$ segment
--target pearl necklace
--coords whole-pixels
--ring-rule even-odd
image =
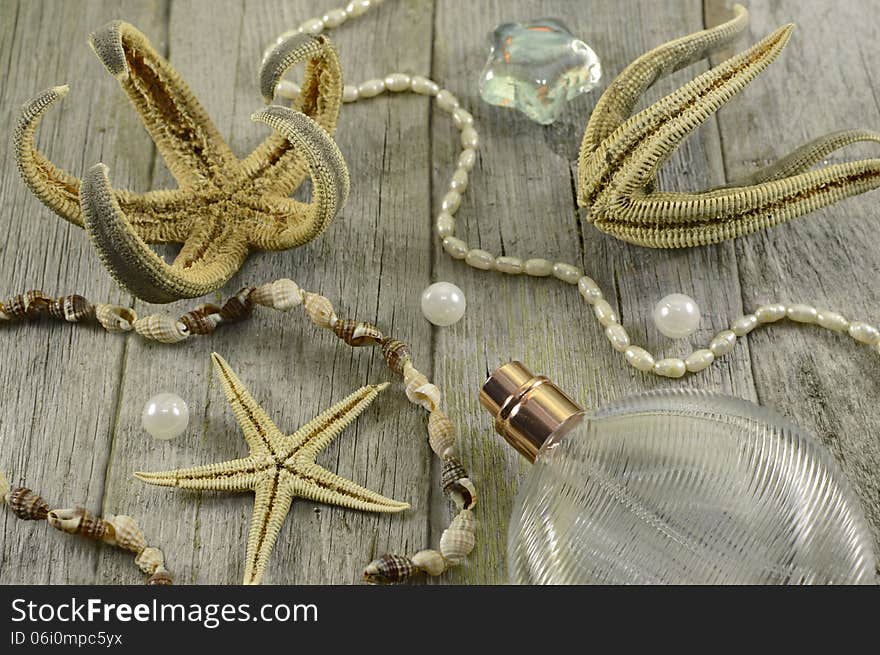
[[[626,361],[636,370],[675,379],[706,369],[717,359],[731,352],[738,339],[748,334],[757,327],[786,319],[795,323],[816,325],[832,331],[842,333],[880,353],[880,330],[866,322],[847,319],[839,313],[805,304],[767,304],[733,321],[728,329],[720,331],[705,348],[698,349],[685,356],[658,359],[644,348],[632,344],[629,335],[597,283],[578,266],[541,257],[525,259],[511,256],[497,256],[483,249],[473,248],[455,236],[455,216],[468,185],[469,175],[475,163],[479,140],[472,115],[462,107],[454,94],[426,77],[391,72],[383,78],[370,79],[358,85],[344,85],[343,102],[348,103],[377,96],[385,92],[409,92],[434,97],[439,108],[452,115],[453,123],[460,129],[462,149],[436,218],[435,229],[445,252],[454,259],[462,260],[472,268],[512,275],[523,274],[534,277],[553,277],[564,283],[577,287],[584,300],[592,307],[593,313],[613,348],[624,355]],[[334,28],[382,4],[383,0],[355,0],[343,8],[331,9],[323,17],[306,20],[298,28],[281,34],[276,43],[296,34],[319,34],[326,28]],[[294,101],[299,97],[299,86],[283,79],[275,90],[278,95]]]

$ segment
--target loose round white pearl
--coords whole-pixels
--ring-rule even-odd
[[[461,289],[455,285],[447,282],[439,282],[426,287],[421,296],[421,310],[426,319],[434,325],[444,327],[449,326],[459,321],[465,313],[466,305],[466,299]]]
[[[189,417],[188,407],[185,401],[177,395],[172,393],[161,393],[150,399],[146,404],[142,413],[142,426],[149,434],[158,439],[169,440],[181,435],[187,428]]]
[[[689,336],[698,328],[700,320],[700,311],[695,301],[687,295],[677,293],[666,296],[659,301],[653,310],[653,319],[656,327],[662,334],[670,338],[681,338]]]

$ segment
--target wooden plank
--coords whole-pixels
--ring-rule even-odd
[[[435,34],[434,77],[452,89],[475,116],[482,143],[478,163],[459,213],[458,232],[473,247],[521,257],[542,256],[577,264],[598,281],[636,343],[668,356],[690,352],[683,342],[672,342],[658,335],[650,319],[654,303],[669,292],[684,292],[698,300],[705,316],[700,329],[688,342],[704,344],[742,310],[733,244],[673,252],[638,248],[615,240],[594,229],[577,210],[574,196],[577,155],[586,121],[604,87],[633,59],[657,44],[703,28],[702,7],[698,2],[641,2],[591,3],[589,12],[575,11],[571,2],[542,2],[540,14],[560,16],[595,49],[603,61],[604,78],[599,88],[571,104],[557,123],[541,128],[519,114],[486,105],[478,97],[476,77],[485,60],[484,36],[499,22],[534,17],[534,6],[525,2],[438,3]],[[468,298],[467,318],[452,328],[436,331],[437,376],[462,433],[464,460],[478,482],[481,501],[477,547],[467,566],[449,579],[456,582],[494,583],[506,580],[505,535],[516,489],[527,468],[518,455],[492,434],[490,419],[478,406],[477,393],[487,373],[513,357],[523,360],[534,372],[546,373],[588,407],[648,389],[686,385],[754,398],[749,351],[740,349],[705,373],[679,383],[636,372],[611,347],[576,290],[556,281],[481,273],[451,260],[435,246],[435,277],[459,284]],[[672,158],[660,177],[665,188],[706,187],[724,182],[718,130],[713,118],[697,131]],[[434,111],[434,210],[438,210],[458,148],[456,132],[445,114]],[[708,67],[705,61],[656,85],[644,102],[652,102]],[[431,516],[436,537],[449,517],[443,506]]]
[[[99,506],[104,493],[105,472],[114,425],[125,339],[108,335],[99,329],[54,323],[10,325],[0,329],[4,355],[0,383],[4,390],[0,420],[0,468],[14,484],[22,482],[40,492],[56,507]],[[115,184],[144,190],[149,185],[153,148],[116,84],[90,52],[86,42],[88,34],[115,15],[115,2],[65,3],[5,2],[1,7],[0,68],[4,73],[0,93],[2,143],[9,144],[21,105],[46,87],[67,83],[72,87],[66,99],[47,114],[38,132],[38,144],[52,161],[78,175],[100,160],[112,167]],[[0,216],[0,266],[3,296],[35,287],[51,294],[78,292],[90,298],[126,304],[131,300],[109,279],[82,230],[63,221],[43,206],[22,183],[10,151],[0,161],[0,199],[5,210]],[[42,524],[21,522],[5,511],[0,518],[0,583],[93,583],[99,551],[90,543],[65,537]],[[162,36],[162,3],[130,2],[125,15],[149,31]]]
[[[291,431],[363,384],[390,379],[379,351],[351,350],[330,333],[317,331],[298,310],[285,317],[262,310],[249,322],[173,348],[139,341],[130,344],[108,486],[108,506],[134,505],[145,509],[144,527],[164,550],[179,583],[235,583],[241,579],[253,495],[198,494],[146,486],[130,477],[134,470],[156,470],[233,458],[247,452],[241,434],[209,369],[209,352],[222,353],[281,428]],[[348,161],[355,184],[349,204],[320,240],[292,252],[256,254],[227,286],[226,292],[286,276],[332,300],[339,314],[373,322],[413,345],[415,359],[426,366],[430,360],[429,330],[413,309],[413,296],[428,280],[428,260],[412,259],[411,252],[428,252],[429,229],[410,220],[415,207],[428,217],[427,99],[409,97],[377,100],[343,109],[337,137]],[[359,580],[363,566],[379,553],[418,550],[426,543],[429,451],[424,438],[424,415],[409,404],[397,383],[318,459],[323,466],[389,496],[411,502],[413,509],[402,515],[373,515],[297,501],[281,533],[265,579],[267,583],[351,583]],[[204,2],[174,2],[170,17],[170,57],[241,157],[254,148],[268,131],[248,118],[261,104],[256,75],[263,49],[281,31],[297,25],[315,13],[314,3],[280,1],[241,6],[238,2],[212,7],[211,30],[192,30],[204,17]],[[419,44],[430,42],[430,6],[415,2],[393,3],[364,17],[355,27],[332,32],[348,74],[356,80],[413,66],[426,72],[430,53]],[[148,396],[163,390],[178,392],[190,402],[192,416],[189,433],[167,444],[151,440],[139,427],[139,413]],[[138,574],[107,563],[104,574],[108,579],[133,582]],[[159,172],[156,187],[172,184],[165,171]],[[191,303],[175,303],[170,311],[184,311]],[[158,309],[138,304],[141,313]],[[324,10],[339,4],[325,1]]]
[[[877,63],[880,59],[880,23],[869,18],[871,3],[836,3],[830,16],[827,4],[784,1],[776,3],[751,3],[751,43],[783,24],[794,21],[798,27],[782,56],[719,115],[728,176],[739,177],[825,133],[850,128],[880,129]],[[782,411],[798,424],[818,436],[832,451],[856,488],[880,546],[880,443],[876,437],[880,426],[880,370],[875,353],[847,338],[821,329],[784,325],[756,332],[748,338],[759,400]],[[880,295],[876,283],[880,262],[880,252],[876,247],[878,197],[877,192],[853,198],[774,229],[738,240],[736,248],[744,304],[751,309],[767,301],[804,302],[834,309],[851,318],[876,323],[880,318]],[[878,155],[876,145],[851,147],[828,158],[831,163]],[[715,14],[720,1],[707,2],[707,15]]]

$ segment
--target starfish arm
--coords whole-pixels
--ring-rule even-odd
[[[668,42],[644,54],[630,64],[612,82],[599,100],[591,115],[584,135],[582,149],[591,152],[629,117],[640,97],[659,79],[706,57],[711,52],[725,46],[735,39],[748,25],[749,15],[743,6],[736,4],[733,9],[734,17],[726,23]]]
[[[260,584],[281,527],[289,511],[294,494],[287,472],[282,470],[261,482],[255,489],[255,497],[254,508],[249,531],[243,584],[248,585]]]
[[[237,492],[255,489],[266,476],[267,465],[271,463],[256,457],[250,457],[241,459],[187,468],[158,472],[135,472],[134,477],[149,484],[158,486],[200,490],[231,491]]]
[[[23,106],[13,137],[13,147],[18,169],[24,181],[31,190],[44,204],[61,217],[78,226],[83,226],[83,221],[79,201],[79,192],[81,181],[76,177],[52,164],[36,147],[34,138],[37,127],[43,115],[51,105],[58,101],[68,93],[69,87],[59,86],[45,90]]]
[[[156,52],[146,37],[132,25],[121,21],[112,21],[91,35],[89,41],[91,47],[107,70],[116,78],[139,114],[170,170],[181,186],[217,179],[223,177],[223,172],[236,164],[236,159],[201,105],[168,61]]]
[[[303,426],[292,435],[285,439],[287,443],[283,460],[288,463],[296,457],[314,461],[318,454],[365,410],[377,397],[379,393],[388,387],[388,382],[377,385],[368,385],[361,388],[323,412]]]
[[[266,53],[260,71],[260,86],[263,97],[267,104],[271,103],[278,83],[291,68],[306,60],[305,74],[299,98],[294,104],[294,108],[310,117],[330,135],[334,133],[342,100],[342,72],[338,56],[329,39],[321,35],[297,34],[284,39]],[[279,133],[273,133],[242,162],[242,171],[267,193],[286,197],[300,185],[309,169],[307,161],[299,150],[300,146]]]
[[[860,130],[856,129],[835,132],[813,140],[774,162],[752,173],[724,186],[736,187],[753,185],[780,179],[807,171],[816,164],[822,161],[830,154],[849,145],[859,142],[873,142],[880,143],[880,133],[868,130]]]
[[[83,181],[80,198],[85,225],[102,261],[119,284],[146,302],[165,303],[180,299],[202,296],[223,285],[239,268],[247,256],[248,246],[243,236],[233,230],[231,225],[217,230],[214,223],[207,222],[191,235],[174,263],[169,265],[151,250],[133,227],[121,209],[115,193],[110,186],[105,165],[98,164],[90,169]]]
[[[317,502],[365,511],[384,513],[394,513],[408,509],[410,504],[390,499],[330,472],[314,463],[305,463],[296,468],[296,473],[292,475],[292,482],[297,496]]]
[[[263,249],[272,250],[285,249],[301,245],[313,239],[324,231],[348,199],[350,181],[346,163],[336,144],[323,128],[306,115],[291,109],[278,106],[271,106],[255,113],[251,119],[267,124],[285,137],[304,155],[312,178],[312,200],[307,206],[292,200],[287,203],[293,209],[281,226],[256,231],[251,236],[251,243]],[[276,196],[283,203],[286,199]]]
[[[275,453],[275,447],[283,438],[281,433],[266,413],[253,397],[225,360],[218,353],[212,353],[212,358],[215,374],[241,428],[252,455],[263,456],[269,456]]]
[[[623,207],[596,224],[602,230],[628,242],[650,247],[672,248],[704,245],[744,235],[783,223],[848,197],[880,187],[880,158],[839,164],[756,185],[722,189],[696,194],[666,193],[651,193],[633,197]]]

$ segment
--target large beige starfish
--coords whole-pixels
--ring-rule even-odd
[[[748,24],[748,12],[736,4],[734,18],[727,23],[663,44],[634,61],[610,84],[593,111],[584,134],[579,159],[578,204],[589,208],[589,219],[600,229],[628,242],[651,247],[681,247],[708,244],[749,233],[784,222],[847,197],[880,187],[880,158],[809,169],[836,149],[858,141],[880,141],[880,133],[861,130],[838,132],[813,141],[745,179],[724,187],[697,193],[664,192],[653,189],[657,172],[681,141],[752,80],[778,56],[792,34],[792,24],[780,28],[748,50],[727,60],[632,117],[636,102],[656,80],[707,56],[710,52],[731,42]]]
[[[251,249],[282,250],[302,245],[322,233],[346,200],[349,188],[348,167],[331,137],[341,104],[342,78],[338,57],[326,36],[296,35],[276,47],[260,72],[263,97],[270,102],[277,83],[288,68],[301,61],[308,61],[298,111],[272,105],[252,116],[277,130],[242,161],[236,158],[184,81],[138,30],[125,22],[112,22],[90,36],[90,45],[108,71],[115,76],[141,118],[180,187],[173,190],[157,190],[142,194],[110,188],[106,165],[95,165],[82,181],[53,164],[35,148],[34,135],[43,112],[67,93],[67,86],[50,88],[24,106],[14,137],[15,154],[22,177],[38,198],[61,217],[86,229],[110,273],[120,284],[144,300],[159,303],[207,294],[223,285],[242,265]],[[183,248],[170,266],[152,251],[146,243],[183,243]],[[302,203],[288,197],[309,172],[313,181],[311,203]]]
[[[192,489],[242,492],[249,490],[255,492],[255,503],[249,533],[243,584],[259,584],[281,527],[287,515],[293,499],[297,497],[359,510],[379,512],[398,512],[409,508],[408,504],[389,499],[328,471],[316,463],[317,456],[348,425],[365,410],[387,384],[365,386],[319,415],[291,435],[285,437],[256,402],[223,358],[214,353],[212,357],[216,373],[226,396],[243,431],[250,453],[248,457],[204,466],[152,473],[136,472],[135,477],[153,485]]]

